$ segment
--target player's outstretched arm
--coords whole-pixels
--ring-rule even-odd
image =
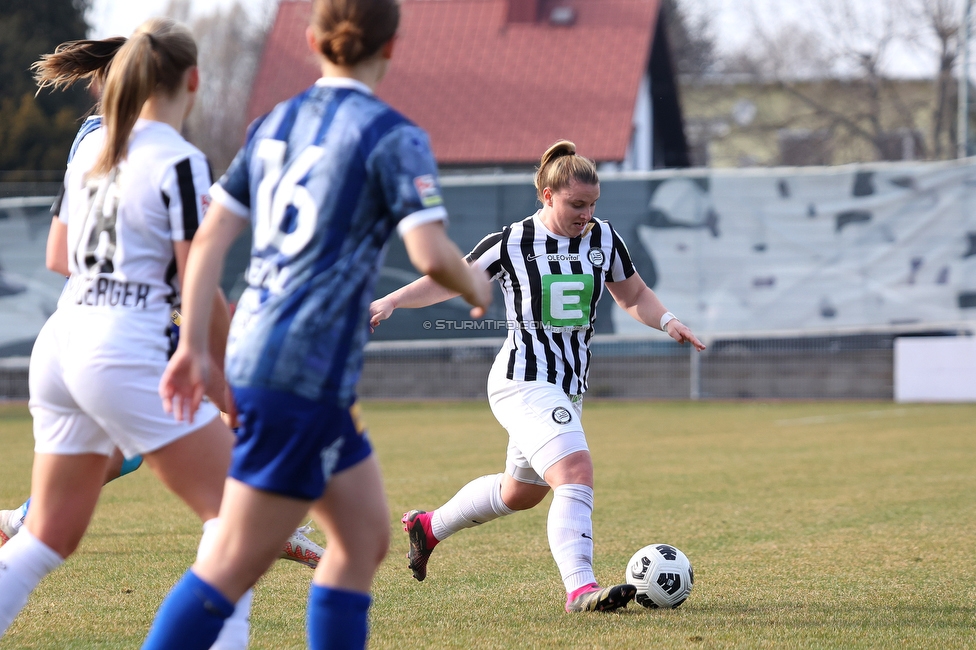
[[[660,323],[667,310],[653,291],[648,287],[637,272],[623,281],[608,283],[606,285],[617,304],[635,319],[648,326],[657,329],[661,328]],[[680,343],[690,343],[699,351],[704,350],[706,346],[692,333],[690,329],[676,318],[672,318],[663,328],[672,339]]]
[[[182,282],[182,296],[183,314],[180,341],[161,379],[159,390],[165,410],[174,414],[177,420],[192,420],[206,389],[209,364],[208,346],[210,335],[210,324],[226,254],[233,242],[246,225],[246,221],[232,213],[217,202],[209,209],[191,246],[186,242],[174,242],[178,276]]]
[[[469,266],[463,259],[457,246],[448,238],[441,222],[432,222],[415,227],[403,235],[404,243],[412,263],[425,276],[373,302],[370,307],[370,324],[373,329],[383,320],[387,319],[396,308],[418,308],[436,304],[460,295],[472,306],[471,314],[473,318],[482,318],[492,298],[490,283],[480,270]]]

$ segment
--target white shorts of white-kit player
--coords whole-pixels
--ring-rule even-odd
[[[506,377],[506,363],[495,362],[489,375],[487,388],[490,407],[497,420],[510,433],[506,464],[506,472],[520,482],[538,485],[548,485],[542,477],[548,469],[558,461],[574,452],[589,451],[581,423],[582,396],[569,397],[560,387],[545,381],[513,381]]]
[[[29,373],[30,409],[34,421],[35,453],[66,455],[88,453],[109,455],[117,446],[127,458],[157,450],[209,423],[220,413],[213,404],[205,401],[195,415],[193,423],[179,422],[164,411],[158,391],[159,383],[167,362],[167,344],[162,332],[150,338],[137,332],[143,328],[121,328],[105,310],[92,311],[79,318],[78,310],[59,309],[47,322],[37,337],[31,357]]]

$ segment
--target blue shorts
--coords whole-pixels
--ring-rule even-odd
[[[260,388],[241,388],[233,387],[240,424],[229,474],[233,478],[257,489],[303,500],[315,500],[321,497],[331,476],[357,464],[373,453],[367,435],[358,418],[358,403],[343,407],[330,400],[312,401],[289,392]]]

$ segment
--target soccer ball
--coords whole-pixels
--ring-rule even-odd
[[[625,572],[625,582],[637,586],[636,603],[648,608],[677,608],[687,599],[691,592],[694,580],[693,567],[685,554],[670,544],[651,544],[641,549],[631,557]]]

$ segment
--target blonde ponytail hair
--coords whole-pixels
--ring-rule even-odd
[[[106,79],[102,98],[103,126],[106,131],[105,144],[92,170],[97,175],[106,174],[124,158],[131,132],[146,101],[157,92],[171,96],[176,93],[185,72],[197,64],[197,49],[194,39],[187,28],[169,19],[157,18],[144,22],[116,53]]]
[[[573,142],[566,140],[560,140],[549,147],[543,155],[535,176],[535,183],[538,199],[543,200],[543,190],[547,187],[554,192],[569,186],[574,179],[582,184],[594,185],[599,184],[599,179],[595,163],[591,160],[576,154],[576,146]]]
[[[31,67],[39,91],[44,88],[63,89],[82,79],[86,79],[90,87],[94,82],[104,83],[109,68],[118,50],[126,41],[126,37],[112,37],[99,40],[82,40],[66,42],[58,46],[53,53],[43,55]]]

